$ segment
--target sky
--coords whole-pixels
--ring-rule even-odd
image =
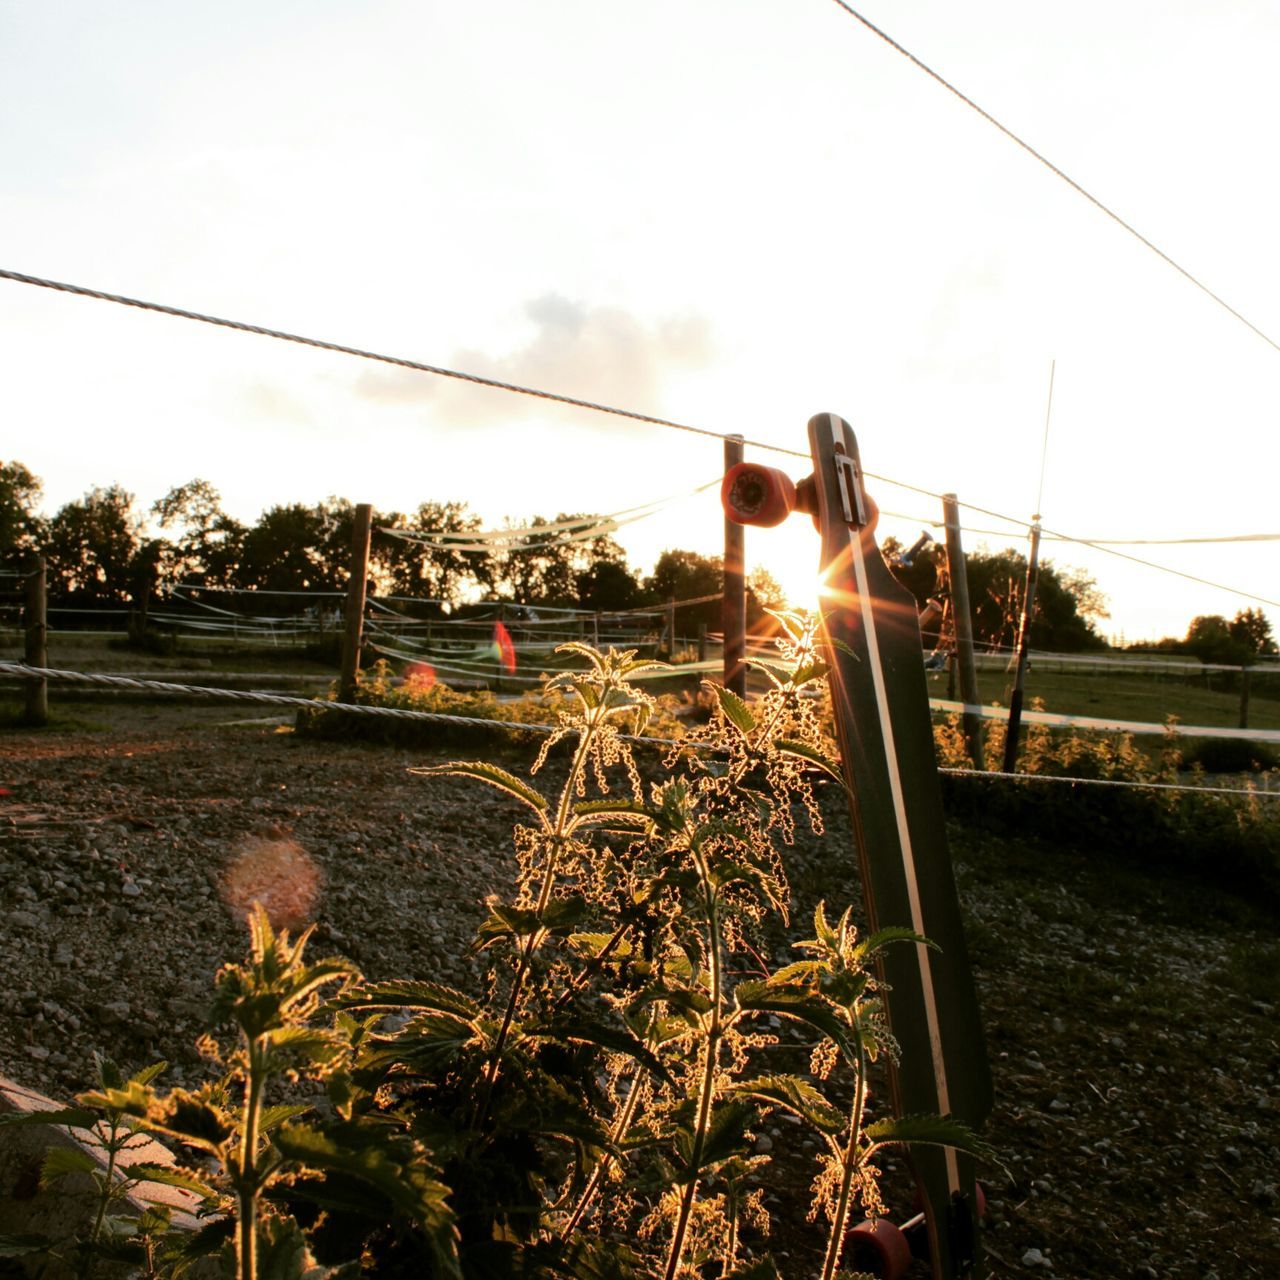
[[[833,410],[853,423],[868,472],[1078,537],[1167,539],[1275,533],[1280,354],[831,0],[556,0],[459,5],[420,0],[223,0],[218,4],[0,0],[0,267],[514,382],[804,451],[809,416]],[[21,461],[43,480],[47,512],[99,485],[121,484],[145,506],[197,475],[214,484],[232,515],[251,521],[268,505],[336,495],[402,511],[427,500],[465,501],[488,522],[569,512],[612,512],[695,490],[722,471],[720,441],[0,280],[0,458]],[[860,11],[1124,218],[1270,337],[1280,342],[1280,170],[1273,162],[1273,123],[1280,115],[1280,8],[1266,0],[1080,0],[1067,8],[1000,0],[869,0]],[[1280,599],[1280,542],[1123,547],[1128,553],[1247,593],[1216,590],[1076,544],[1044,544],[1053,563],[1092,573],[1111,603],[1103,633],[1130,641],[1184,633],[1191,618]],[[713,490],[620,531],[632,562],[644,570],[668,546],[719,553],[724,522]],[[802,603],[817,575],[817,540],[806,520],[747,534],[748,563],[767,566]],[[876,480],[885,530],[908,542],[942,515],[938,501]],[[1020,546],[1018,526],[967,510],[967,547]],[[748,449],[748,456],[803,474],[804,460]]]

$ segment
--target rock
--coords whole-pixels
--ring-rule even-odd
[[[1021,1257],[1021,1264],[1028,1267],[1048,1267],[1050,1264],[1043,1252],[1038,1248],[1031,1247],[1027,1249]]]

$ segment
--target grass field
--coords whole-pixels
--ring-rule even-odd
[[[1046,663],[1047,670],[1037,669],[1034,659],[1026,681],[1024,699],[1041,699],[1044,711],[1091,716],[1110,716],[1129,720],[1162,723],[1173,714],[1182,724],[1234,728],[1239,726],[1240,707],[1239,676],[1219,671],[1207,674],[1220,686],[1234,679],[1235,689],[1210,688],[1193,672],[1145,672],[1127,670],[1111,672],[1093,668],[1065,671]],[[1265,678],[1254,678],[1249,705],[1248,723],[1251,728],[1280,730],[1280,680],[1269,673]],[[979,670],[979,686],[983,703],[1007,706],[1010,677],[1003,671]],[[929,675],[931,697],[947,697],[948,680],[945,672]]]

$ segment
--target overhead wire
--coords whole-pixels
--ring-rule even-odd
[[[547,391],[341,344],[94,289],[0,268],[1,279],[248,333],[454,379],[716,439],[740,439],[744,445],[780,455],[808,459],[808,453],[765,442]],[[1272,607],[1280,607],[1280,602],[1117,551],[1110,546],[1046,529],[1041,531],[1063,541],[1076,542],[1156,570]],[[935,500],[943,499],[939,493],[867,470],[865,477]],[[961,507],[1029,529],[1031,522],[962,501]],[[841,0],[833,0],[861,21],[865,20]],[[894,45],[893,41],[872,26],[874,31]]]
[[[832,0],[839,8],[937,83],[1066,184],[1200,291],[1275,350],[1280,352],[1280,344],[1191,272],[1139,231],[1110,207],[1055,164],[1018,134],[1004,124],[951,82],[875,24],[845,0]]]

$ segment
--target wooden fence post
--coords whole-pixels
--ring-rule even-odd
[[[34,553],[25,560],[25,570],[27,575],[24,614],[24,661],[29,666],[43,668],[48,667],[47,634],[47,581],[46,562],[43,556]],[[26,683],[25,694],[24,723],[34,727],[44,726],[48,720],[48,680],[44,677],[29,679]]]
[[[367,589],[368,565],[371,537],[372,508],[370,504],[360,504],[355,507],[351,551],[351,566],[345,606],[345,627],[342,654],[339,700],[346,703],[355,703],[363,634],[363,623]]]
[[[1243,729],[1248,728],[1248,717],[1250,696],[1251,670],[1249,664],[1241,664],[1241,684],[1239,722],[1239,727]]]
[[[746,621],[745,560],[745,528],[725,517],[724,581],[722,607],[723,653],[723,680],[724,686],[742,698],[746,695],[745,637]],[[743,460],[744,442],[742,436],[732,435],[724,439],[724,461],[725,471]]]
[[[1004,749],[1003,772],[1015,773],[1023,698],[1023,689],[1028,657],[1030,632],[1034,611],[1038,569],[1038,557],[1041,531],[1038,514],[1031,528],[1031,541],[1025,592],[1020,622],[1015,677],[1010,701],[1007,733]]]
[[[974,768],[980,770],[984,767],[983,724],[979,712],[967,710],[980,705],[966,564],[962,543],[958,500],[954,492],[943,496],[948,575],[956,640],[956,662],[953,668],[953,675],[958,670],[961,701],[967,709],[962,713],[962,726],[967,749]]]

